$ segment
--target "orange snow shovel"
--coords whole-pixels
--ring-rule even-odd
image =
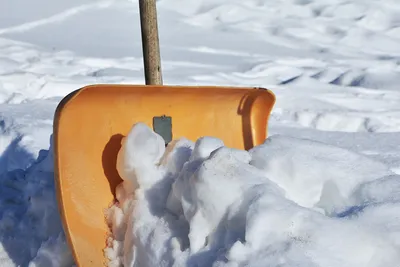
[[[57,108],[54,119],[54,144],[56,188],[60,212],[68,243],[72,250],[76,265],[80,267],[94,267],[107,266],[107,260],[104,255],[109,230],[105,220],[105,211],[114,201],[115,188],[121,181],[116,169],[117,154],[120,148],[122,139],[136,122],[144,122],[168,141],[184,137],[193,141],[202,136],[212,136],[221,138],[228,147],[248,149],[263,142],[267,135],[267,126],[270,113],[275,102],[275,97],[271,91],[265,89],[201,86],[162,86],[160,66],[148,60],[149,50],[144,49],[146,80],[146,85],[91,85],[73,92],[64,98]],[[147,5],[156,5],[152,1],[140,1],[141,11],[156,12]],[[147,44],[149,40],[142,20],[142,37]],[[159,57],[158,46],[153,43],[150,52]]]

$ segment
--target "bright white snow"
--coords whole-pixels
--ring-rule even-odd
[[[140,254],[141,262],[159,257],[197,262],[221,264],[244,264],[249,258],[264,267],[267,259],[270,265],[294,266],[298,263],[309,266],[392,266],[396,259],[391,249],[398,249],[400,228],[398,215],[400,159],[400,66],[400,3],[396,0],[275,0],[159,0],[158,5],[163,74],[166,84],[206,84],[268,87],[277,95],[277,102],[270,120],[269,133],[271,138],[249,154],[221,148],[210,160],[207,155],[221,145],[217,139],[202,139],[194,153],[185,147],[198,140],[179,141],[180,151],[172,149],[171,158],[163,158],[163,167],[153,168],[151,159],[157,159],[162,151],[152,150],[144,144],[141,151],[147,154],[148,166],[131,160],[124,170],[127,176],[141,168],[138,184],[152,192],[150,202],[140,200],[135,212],[152,214],[142,219],[151,220],[151,216],[164,219],[149,222],[148,232],[139,230],[140,224],[127,228],[138,230],[141,240],[136,245],[147,253]],[[72,260],[62,232],[54,194],[51,138],[54,109],[63,96],[75,89],[92,83],[144,83],[138,9],[138,1],[118,0],[84,0],[52,1],[0,0],[0,266],[72,266]],[[237,195],[218,194],[220,203],[198,202],[204,196],[201,190],[219,192],[219,187],[207,187],[211,173],[197,173],[193,169],[202,163],[210,165],[209,171],[228,173],[226,179],[235,179],[243,183],[238,189],[234,183],[228,190],[239,190]],[[174,195],[167,196],[166,189],[178,174],[186,178],[190,173],[204,181],[203,188],[182,183],[173,184]],[[261,183],[256,194],[250,193],[254,186],[239,179],[244,173],[232,172],[236,167]],[[162,204],[164,199],[171,214],[185,214],[167,228]],[[174,235],[182,237],[171,241],[172,246],[159,250],[161,242]],[[216,211],[229,210],[229,217],[220,218],[218,214],[207,210],[210,203]],[[205,221],[207,226],[190,228],[192,221]],[[235,168],[225,169],[216,164],[216,159]],[[259,232],[259,221],[272,226]],[[212,230],[220,222],[228,227],[224,229]],[[187,167],[181,168],[188,157],[193,164]],[[126,232],[117,227],[120,241]],[[205,211],[203,217],[195,216],[197,210]],[[368,264],[366,255],[377,255]],[[204,248],[204,235],[211,247]],[[155,237],[155,242],[146,243],[149,237]],[[153,180],[148,180],[152,169],[154,173]],[[138,158],[138,152],[133,152],[132,159]],[[163,182],[150,186],[158,179]],[[143,134],[145,140],[152,135]],[[115,218],[124,219],[121,213]],[[227,180],[218,179],[222,185]]]
[[[349,151],[312,141],[276,135],[267,139],[265,143],[252,149],[248,152],[225,147],[222,141],[211,137],[204,137],[197,140],[195,144],[186,139],[176,140],[164,152],[164,143],[161,137],[143,124],[139,123],[134,126],[126,138],[118,157],[118,170],[124,181],[117,189],[117,203],[108,212],[108,221],[113,233],[106,254],[110,261],[109,266],[302,266],[363,266],[367,267],[394,266],[400,261],[400,221],[397,213],[400,209],[400,177],[392,173],[385,165]]]

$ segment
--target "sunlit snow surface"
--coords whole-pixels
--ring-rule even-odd
[[[291,266],[395,266],[399,261],[394,250],[399,251],[399,222],[398,213],[399,185],[396,173],[400,173],[400,92],[397,87],[400,82],[400,2],[393,0],[380,1],[376,0],[276,0],[159,0],[158,7],[163,74],[165,84],[260,86],[272,89],[278,98],[269,123],[269,138],[265,144],[248,153],[221,149],[208,159],[208,154],[220,145],[219,140],[207,139],[191,153],[191,148],[165,162],[165,167],[156,169],[150,164],[138,184],[145,183],[142,194],[148,190],[158,197],[149,201],[142,199],[134,212],[144,214],[142,223],[149,224],[148,232],[142,231],[138,222],[129,235],[138,235],[137,251],[147,250],[136,255],[140,266],[160,266],[160,261],[155,264],[150,260],[166,259],[165,267],[173,260],[177,267],[185,261],[202,266],[241,266],[252,260],[251,266]],[[88,84],[99,83],[144,83],[138,8],[137,1],[111,0],[101,1],[87,0],[51,1],[0,0],[0,266],[71,266],[72,261],[62,233],[55,201],[51,142],[53,111],[61,98],[71,91]],[[163,180],[153,189],[146,178],[154,170],[154,180]],[[203,182],[198,186],[184,183],[195,178]],[[191,155],[193,163],[179,170],[183,163]],[[194,148],[193,139],[180,144]],[[147,244],[152,232],[156,230],[155,240]],[[207,197],[207,192],[220,199],[216,201]],[[144,147],[143,152],[158,156]],[[172,183],[172,194],[165,192]],[[162,205],[167,198],[167,213]],[[162,246],[162,241],[168,241],[171,246]],[[219,212],[228,211],[222,219]],[[202,165],[210,166],[203,172]],[[238,183],[228,183],[231,178]]]
[[[110,266],[319,266],[395,266],[400,260],[398,252],[400,242],[398,212],[400,208],[400,176],[395,175],[383,164],[346,150],[312,141],[273,135],[263,144],[252,149],[248,152],[225,147],[221,141],[212,137],[201,138],[195,143],[182,139],[170,144],[165,152],[163,140],[144,124],[136,124],[124,141],[122,149],[118,156],[118,172],[124,181],[117,189],[117,204],[108,211],[108,221],[113,234],[106,255],[111,259]]]

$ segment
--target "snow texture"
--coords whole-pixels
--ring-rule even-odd
[[[109,216],[114,236],[107,251],[117,267],[124,260],[129,263],[135,258],[140,266],[181,266],[185,264],[205,266],[243,266],[251,262],[251,266],[341,266],[364,267],[379,266],[398,267],[400,228],[399,218],[400,130],[400,66],[400,2],[396,0],[245,0],[158,0],[158,8],[163,78],[165,84],[250,86],[267,87],[278,97],[269,122],[269,137],[264,144],[248,152],[232,150],[215,138],[207,137],[196,140],[177,140],[166,148],[161,148],[161,139],[143,126],[128,136],[125,145],[139,150],[121,150],[118,168],[125,182],[119,187],[120,206],[110,210]],[[71,267],[74,263],[62,229],[55,198],[51,139],[54,111],[62,97],[80,87],[94,83],[144,84],[138,1],[120,0],[35,0],[0,0],[0,267],[20,266]],[[143,214],[143,221],[133,221],[133,214]]]
[[[400,260],[400,224],[397,213],[400,208],[399,186],[400,176],[394,174],[383,164],[347,150],[313,141],[281,136],[271,136],[264,143],[248,151],[234,149],[224,146],[223,142],[213,137],[203,137],[193,143],[185,139],[176,140],[169,145],[165,152],[162,138],[141,122],[132,127],[123,144],[118,159],[118,170],[124,180],[117,189],[117,203],[109,209],[107,218],[113,234],[105,254],[110,260],[109,266],[314,266],[364,266],[371,267],[395,266]],[[132,191],[132,183],[136,189]],[[140,158],[133,155],[140,154]]]

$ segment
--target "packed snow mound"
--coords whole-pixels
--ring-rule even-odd
[[[400,177],[390,172],[386,166],[361,155],[339,148],[312,141],[282,136],[271,136],[264,143],[248,151],[229,148],[219,139],[212,137],[203,137],[193,142],[184,138],[172,142],[165,148],[161,137],[144,124],[138,122],[132,129],[123,142],[118,158],[118,170],[124,181],[117,187],[117,203],[108,210],[107,217],[112,234],[105,254],[110,260],[109,266],[219,266],[276,266],[327,267],[335,266],[352,267],[356,266],[371,267],[395,266],[400,260],[400,222],[395,218],[400,209]]]
[[[24,153],[29,154],[22,147],[18,147],[15,142],[22,138],[16,138],[8,146],[7,150],[8,159],[20,157],[19,165],[13,164],[1,169],[0,178],[0,266],[5,267],[14,266],[45,267],[72,266],[74,263],[71,252],[66,242],[62,227],[54,189],[53,149],[51,144],[49,150],[41,150],[37,159],[33,161],[27,168],[26,163],[22,161]]]
[[[359,184],[391,174],[391,172],[385,164],[375,161],[364,156],[344,149],[314,141],[304,140],[292,137],[278,136],[271,136],[263,144],[250,150],[252,157],[250,164],[264,171],[265,175],[281,187],[285,189],[286,197],[305,207],[313,207],[318,206],[329,212],[338,207],[337,205],[348,205],[347,200],[349,196]],[[331,198],[328,202],[326,198]]]
[[[294,240],[278,232],[257,248],[261,253],[252,260],[252,266],[265,266],[263,260],[278,254],[269,264],[318,266],[323,257],[325,266],[345,266],[370,253],[366,248],[370,243],[371,252],[381,245],[374,233],[386,239],[382,249],[389,244],[399,245],[398,204],[400,192],[399,177],[389,172],[385,166],[400,174],[400,90],[399,44],[400,36],[400,0],[245,0],[158,0],[157,4],[164,80],[165,84],[199,85],[260,86],[272,89],[278,98],[269,122],[269,133],[285,136],[271,136],[266,143],[250,152],[250,163],[246,153],[241,153],[234,165],[244,164],[243,172],[249,171],[255,185],[243,184],[245,190],[252,186],[281,191],[270,194],[277,203],[272,209],[288,211],[288,215],[276,216],[280,229],[286,229],[290,216],[302,209],[307,220],[293,219]],[[71,266],[73,259],[65,242],[56,205],[52,159],[52,148],[48,149],[48,140],[51,135],[54,111],[62,96],[85,85],[103,83],[144,84],[138,1],[92,0],[50,1],[0,0],[0,228],[0,266]],[[110,210],[110,221],[114,235],[109,252],[113,259],[127,259],[136,251],[141,262],[148,266],[162,258],[165,265],[196,265],[233,265],[245,262],[256,249],[249,248],[255,238],[250,234],[251,222],[257,222],[255,200],[238,201],[220,188],[208,188],[209,180],[205,179],[204,187],[188,181],[211,176],[199,173],[204,163],[209,164],[209,172],[217,168],[213,154],[224,163],[230,152],[219,140],[208,137],[200,140],[178,140],[166,148],[138,146],[146,154],[147,167],[130,161],[139,158],[141,153],[121,152],[121,158],[130,157],[129,164],[121,160],[120,175],[126,177],[138,177],[129,185],[131,179],[126,179],[118,192],[119,205]],[[221,205],[213,209],[219,212],[226,208],[235,219],[229,219],[229,228],[208,233],[217,222],[223,228],[228,219],[209,212],[214,195],[202,202],[204,195],[202,190],[216,193]],[[238,194],[237,198],[248,198],[249,194],[229,183],[229,190]],[[204,233],[190,221],[201,222],[202,218],[208,218]],[[338,147],[347,148],[386,163],[381,164]],[[262,209],[267,226],[273,213],[269,207]],[[253,166],[267,177],[259,186]],[[143,139],[158,143],[158,137],[148,138],[149,129],[143,129]],[[259,238],[275,234],[268,228],[263,228]],[[216,171],[217,184],[221,186],[228,184]],[[204,237],[216,241],[207,247],[202,246]],[[151,159],[158,160],[159,152],[164,155],[156,168]],[[143,217],[133,218],[132,205],[137,202],[135,212]],[[244,209],[236,213],[232,201]],[[325,142],[324,144],[303,140],[299,137]],[[290,203],[291,208],[280,209],[284,203]],[[360,261],[352,266],[369,266]],[[203,217],[196,215],[197,210],[205,212]],[[385,265],[399,267],[395,261]],[[137,188],[139,198],[132,198]],[[347,254],[355,255],[353,259],[345,258]],[[139,241],[133,245],[132,239],[138,237]],[[275,244],[266,249],[268,242]],[[266,197],[261,191],[259,199]]]

